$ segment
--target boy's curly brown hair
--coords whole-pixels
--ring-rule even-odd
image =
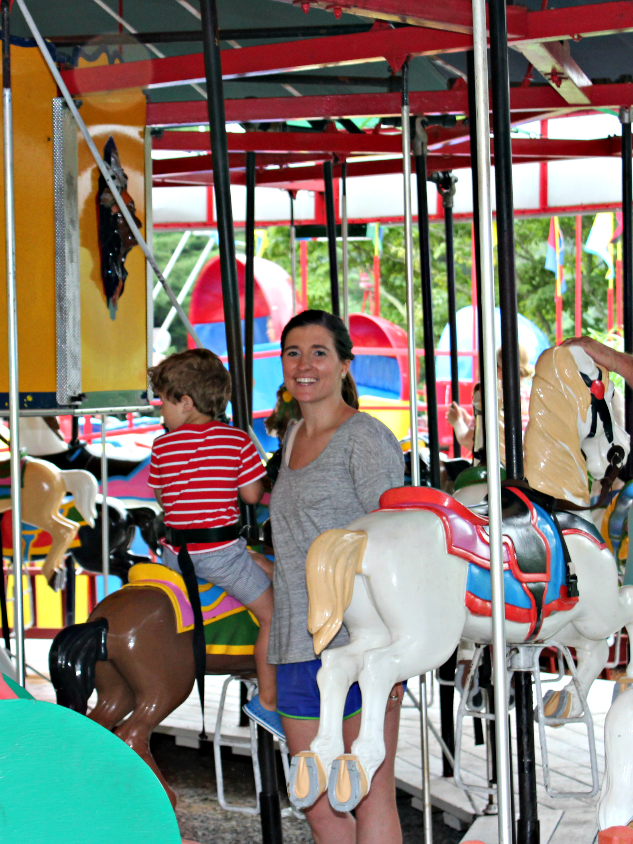
[[[155,393],[172,402],[178,402],[183,396],[188,395],[198,411],[215,419],[223,413],[231,396],[231,376],[217,355],[206,349],[196,348],[173,354],[157,365],[148,369],[151,387]]]

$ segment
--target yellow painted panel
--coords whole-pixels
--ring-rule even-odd
[[[59,629],[63,627],[62,602],[62,593],[53,591],[48,584],[44,575],[35,575],[35,600],[37,627]]]
[[[76,591],[75,614],[75,623],[84,623],[87,619],[89,614],[88,610],[89,588],[90,575],[83,574],[76,577]]]
[[[81,254],[81,302],[82,392],[146,390],[147,333],[146,324],[146,279],[145,258],[139,246],[134,246],[126,258],[127,277],[124,291],[119,300],[115,320],[111,319],[102,285],[98,239],[97,195],[99,171],[85,142],[79,138],[79,199]],[[83,96],[81,114],[101,154],[108,139],[112,135],[118,148],[121,164],[128,177],[128,191],[135,203],[137,216],[144,225],[145,218],[144,197],[144,131],[146,115],[145,97],[140,90],[130,90]]]
[[[20,391],[54,392],[56,387],[54,209],[52,134],[52,100],[56,95],[56,87],[38,49],[11,46],[13,99],[17,298],[18,314]],[[4,237],[4,203],[0,201],[0,341],[1,359],[6,361],[7,331],[6,279]],[[8,392],[8,373],[6,365],[0,367],[0,392]],[[3,164],[0,164],[0,198],[4,189]],[[0,125],[0,163],[2,159],[2,129]]]
[[[30,590],[31,585],[29,576],[25,574],[23,577],[23,604],[24,626],[26,628],[32,627],[34,622],[33,615],[32,594]],[[14,580],[13,575],[8,575],[7,580],[7,588],[6,592],[7,598],[7,611],[9,626],[13,629],[14,621],[13,607],[14,587]]]

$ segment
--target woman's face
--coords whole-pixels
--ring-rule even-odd
[[[296,400],[302,403],[320,401],[329,397],[341,394],[341,380],[349,372],[350,361],[339,361],[331,333],[324,326],[315,325],[293,328],[287,336],[282,358],[284,381],[286,388]]]

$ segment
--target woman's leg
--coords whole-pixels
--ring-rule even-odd
[[[260,631],[254,649],[254,657],[257,671],[259,700],[264,708],[271,711],[275,711],[277,707],[276,684],[277,666],[268,663],[268,653],[270,630],[273,612],[273,590],[271,585],[255,600],[245,605],[256,617],[260,625]]]
[[[315,844],[356,844],[356,822],[351,814],[334,812],[330,804],[326,792],[310,807],[304,811],[311,830]],[[302,751],[307,750],[318,732],[319,719],[299,719],[282,717],[286,740],[291,757]],[[357,734],[360,722],[360,716],[355,716],[348,721],[357,721],[355,735]],[[385,838],[380,844],[392,844],[391,839]],[[393,841],[398,844],[397,836]]]
[[[356,822],[356,844],[402,844],[402,834],[397,809],[394,765],[398,739],[400,711],[403,694],[403,684],[398,684],[390,694],[398,694],[399,701],[389,701],[385,719],[385,758],[373,777],[370,791],[355,810]],[[358,734],[360,726],[360,713],[344,722],[344,734],[347,753]]]

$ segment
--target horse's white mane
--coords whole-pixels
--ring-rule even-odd
[[[585,460],[582,454],[578,433],[578,416],[585,420],[591,403],[590,393],[579,372],[578,364],[569,347],[562,346],[545,350],[537,361],[530,399],[530,419],[525,433],[524,450],[524,467],[526,477],[532,487],[554,497],[565,499],[582,506],[589,506],[588,478]],[[608,373],[603,371],[605,389],[609,382]]]

